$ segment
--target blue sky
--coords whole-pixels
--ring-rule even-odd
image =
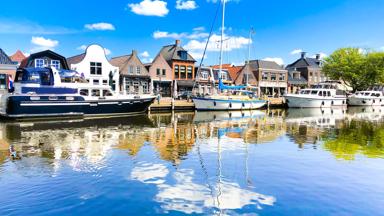
[[[206,39],[218,4],[217,0],[170,0],[131,0],[89,1],[70,0],[57,2],[41,0],[37,3],[33,1],[3,1],[0,16],[0,47],[10,55],[18,49],[26,53],[30,53],[49,48],[67,57],[82,53],[85,44],[99,43],[110,51],[109,57],[128,54],[134,49],[140,53],[144,62],[150,61],[158,52],[162,46],[173,43],[176,38],[181,39],[182,43],[197,59],[201,56]],[[378,0],[257,0],[231,0],[227,3],[225,37],[224,47],[226,51],[223,57],[225,63],[241,64],[248,57],[248,43],[251,43],[251,59],[272,59],[287,64],[299,57],[299,50],[307,51],[309,56],[320,52],[328,56],[335,49],[346,46],[368,48],[384,51],[384,0]],[[217,42],[220,34],[221,19],[215,22],[214,32],[204,64],[217,64],[219,55]],[[251,41],[247,38],[251,27],[256,31]]]

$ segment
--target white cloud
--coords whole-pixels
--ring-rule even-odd
[[[140,54],[141,57],[148,58],[150,55],[148,51],[145,51]]]
[[[150,16],[157,16],[162,17],[166,16],[169,12],[168,8],[167,7],[167,2],[159,0],[143,0],[142,2],[138,3],[135,4],[135,3],[128,4],[128,6],[131,10],[134,13],[139,15]]]
[[[113,30],[111,31],[115,30],[115,28],[112,24],[103,22],[99,22],[101,23],[88,24],[84,25],[85,28],[91,30],[101,30],[99,31]]]
[[[300,53],[304,51],[301,49],[296,49],[290,52],[291,55],[301,54]]]
[[[33,36],[31,40],[31,43],[34,45],[36,45],[36,47],[34,47],[29,51],[34,52],[36,52],[46,50],[54,50],[54,49],[59,43],[59,41],[50,39],[47,39],[43,37],[35,37]]]
[[[156,39],[165,38],[182,39],[181,38],[186,36],[186,34],[184,33],[171,33],[164,31],[156,31],[153,33],[153,37]]]
[[[381,51],[384,51],[384,46],[383,46],[379,48]]]
[[[203,55],[203,51],[199,52],[189,51],[191,52],[188,52],[193,58],[197,60],[198,59],[202,59]],[[207,59],[207,54],[206,52],[204,59]]]
[[[284,65],[284,60],[282,58],[278,57],[268,57],[261,60],[268,61],[273,61],[280,65]]]
[[[104,47],[105,53],[106,55],[110,55],[112,53],[109,49],[105,48]]]
[[[224,51],[231,51],[235,49],[238,49],[246,47],[249,44],[253,42],[249,39],[241,36],[232,36],[224,35],[223,48]],[[206,41],[204,40],[190,40],[184,47],[185,49],[194,51],[199,50],[204,50],[204,49],[206,45]],[[220,44],[221,36],[216,34],[213,34],[210,39],[208,44],[207,51],[220,51]]]
[[[205,31],[205,27],[201,26],[193,28],[193,31]]]
[[[84,50],[88,47],[86,45],[82,45],[76,48],[76,49],[80,50]]]
[[[193,0],[186,0],[188,1],[181,0],[177,0],[176,3],[176,9],[181,10],[193,10],[197,8],[198,7],[195,1]]]
[[[204,32],[198,32],[196,31],[190,34],[186,33],[172,33],[165,31],[155,31],[153,34],[153,38],[158,39],[164,38],[181,39],[181,38],[194,39],[204,38],[209,36],[209,34]]]

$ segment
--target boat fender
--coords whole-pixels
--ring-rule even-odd
[[[373,103],[375,103],[375,99],[373,99]]]
[[[213,105],[216,106],[216,101],[215,102],[214,100]]]
[[[232,108],[232,103],[230,103],[229,106],[229,108]]]
[[[323,100],[321,104],[323,107],[325,104],[325,102]]]
[[[245,105],[246,104],[242,103],[242,107],[245,107]]]
[[[334,101],[331,101],[331,105],[334,105]]]

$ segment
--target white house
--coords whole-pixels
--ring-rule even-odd
[[[112,87],[117,93],[119,90],[119,68],[112,65],[107,58],[105,53],[105,49],[99,45],[95,44],[91,44],[86,48],[85,53],[68,58],[67,61],[71,69],[75,70],[84,75],[85,79],[91,83],[95,85],[112,85]]]

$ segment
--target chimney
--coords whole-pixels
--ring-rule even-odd
[[[175,42],[176,47],[177,46],[180,46],[181,42],[178,38]]]
[[[316,60],[320,60],[321,55],[320,54],[316,54]]]
[[[132,50],[132,56],[137,56],[137,51],[136,50]]]
[[[306,52],[301,52],[301,57],[303,60],[306,56]]]

